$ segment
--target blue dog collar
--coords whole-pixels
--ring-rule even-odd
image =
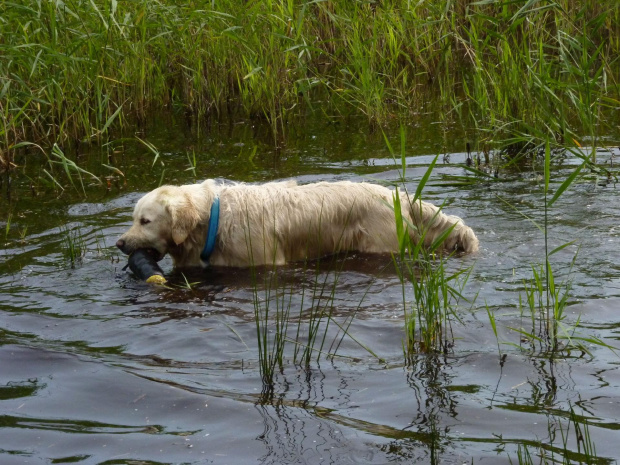
[[[213,252],[215,248],[215,244],[218,231],[219,218],[220,210],[220,204],[219,197],[215,197],[214,201],[211,208],[207,237],[205,245],[201,253],[200,257],[203,261],[208,262],[210,257]]]

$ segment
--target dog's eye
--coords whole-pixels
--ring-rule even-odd
[[[145,218],[141,218],[140,220],[140,224],[143,225],[145,225],[151,222],[150,220]]]

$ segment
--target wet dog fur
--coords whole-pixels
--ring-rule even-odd
[[[161,258],[170,253],[176,268],[206,266],[200,256],[206,239],[212,203],[217,195],[220,200],[219,227],[214,250],[209,260],[211,265],[239,267],[271,264],[280,265],[293,261],[316,258],[344,251],[356,251],[368,253],[387,253],[399,250],[394,211],[394,190],[372,183],[336,182],[323,182],[300,185],[293,181],[273,182],[262,184],[219,184],[211,179],[199,184],[176,186],[162,186],[148,193],[139,200],[134,209],[132,227],[118,239],[117,246],[127,255],[140,248],[154,248]],[[444,214],[439,208],[427,202],[414,202],[404,193],[399,193],[404,226],[416,244],[423,235],[424,245],[429,246],[448,229],[453,228],[441,247],[446,251],[475,252],[478,248],[478,240],[474,232],[458,217]]]

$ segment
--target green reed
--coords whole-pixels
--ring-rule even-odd
[[[598,144],[598,132],[614,120],[605,119],[613,116],[613,107],[617,106],[618,84],[618,62],[610,52],[617,43],[615,28],[608,22],[620,14],[611,3],[588,6],[571,2],[558,2],[542,6],[530,2],[523,4],[516,2],[491,15],[485,15],[500,2],[480,2],[488,5],[469,8],[470,23],[459,29],[457,36],[475,72],[467,74],[462,81],[463,96],[459,100],[467,111],[463,124],[474,120],[478,148],[487,145],[509,149],[512,154],[536,147],[541,141],[550,140],[564,146],[578,146],[583,137],[588,136],[593,147]],[[448,100],[445,105],[449,108],[454,107],[454,100]],[[612,41],[600,40],[603,33]],[[591,158],[594,163],[596,151],[591,151]]]
[[[577,415],[571,405],[567,423],[563,423],[564,418],[560,416],[548,418],[548,437],[546,441],[538,441],[534,447],[524,444],[519,444],[517,452],[517,461],[518,465],[551,464],[561,463],[565,465],[578,464],[587,464],[610,463],[608,459],[597,456],[595,445],[590,434],[588,421],[583,417]],[[532,449],[538,457],[534,461]]]
[[[321,357],[330,358],[336,357],[343,340],[347,338],[358,345],[376,359],[380,360],[379,356],[370,348],[357,339],[349,330],[351,325],[363,303],[365,295],[371,284],[367,288],[365,293],[358,303],[357,308],[341,321],[334,317],[335,301],[337,295],[339,279],[344,267],[346,254],[338,254],[330,258],[330,271],[321,271],[321,266],[325,263],[321,259],[317,260],[312,271],[313,275],[313,280],[309,287],[303,286],[301,292],[302,296],[295,337],[288,340],[294,344],[293,357],[293,362],[308,369],[313,360],[318,363]],[[330,343],[328,340],[328,331],[332,325],[336,327],[336,332]],[[308,300],[309,311],[303,312],[304,304]]]
[[[259,352],[259,366],[264,385],[272,385],[277,371],[281,372],[284,368],[284,353],[287,340],[289,317],[293,293],[287,294],[277,290],[278,276],[277,269],[270,270],[265,279],[264,296],[259,291],[256,268],[252,266],[253,290],[253,299],[255,314],[257,345]],[[272,325],[272,319],[275,319],[275,333]]]
[[[298,366],[308,370],[314,360],[317,364],[320,359],[339,356],[338,351],[343,340],[347,337],[374,357],[380,359],[371,349],[359,341],[350,333],[349,328],[363,302],[363,298],[359,303],[357,309],[341,321],[333,315],[339,280],[345,261],[342,253],[331,256],[328,272],[323,270],[324,261],[318,259],[312,262],[314,268],[308,269],[310,263],[306,261],[300,273],[302,282],[300,287],[298,272],[294,272],[292,276],[287,273],[287,269],[274,265],[262,267],[250,266],[260,371],[264,386],[268,390],[272,388],[277,374],[283,372],[287,360]],[[327,337],[332,325],[336,327],[335,334],[330,342]],[[248,246],[248,250],[252,251],[252,239],[249,235],[246,239]],[[306,284],[304,277],[311,273],[313,280]],[[321,228],[320,219],[317,234],[320,235]],[[291,353],[287,351],[287,347],[292,347]]]
[[[403,288],[404,317],[405,335],[403,347],[406,360],[411,361],[414,354],[434,352],[448,353],[454,345],[454,339],[452,331],[452,323],[461,321],[457,311],[460,302],[468,300],[461,294],[469,277],[469,270],[451,273],[446,270],[446,258],[421,250],[415,251],[396,264],[397,268],[402,270],[399,274]],[[412,292],[412,301],[410,309],[406,304],[406,285]],[[408,247],[420,245],[406,241]]]
[[[50,182],[52,187],[64,191],[64,187],[60,181],[59,169],[63,175],[64,174],[69,183],[77,192],[81,191],[84,196],[86,196],[86,192],[83,175],[98,185],[103,185],[102,180],[90,172],[82,168],[74,161],[69,158],[58,144],[54,143],[49,153],[46,152],[43,147],[37,144],[29,142],[22,142],[16,145],[19,147],[34,147],[39,150],[45,155],[47,162],[47,168],[42,168],[42,171]],[[113,167],[103,164],[104,167],[122,174],[119,170]],[[79,181],[79,190],[77,184],[74,178]]]
[[[251,267],[258,353],[261,376],[266,388],[272,387],[278,373],[282,373],[288,359],[295,365],[308,369],[314,360],[317,364],[321,358],[337,357],[341,342],[347,337],[357,344],[374,357],[378,358],[374,352],[360,342],[350,333],[349,328],[357,312],[356,310],[341,323],[333,314],[334,306],[341,267],[333,272],[320,272],[320,260],[316,262],[314,270],[303,269],[302,274],[313,273],[313,281],[308,284],[302,284],[300,288],[295,275],[282,279],[283,270],[276,266],[259,269]],[[331,324],[337,327],[336,333],[330,343],[328,336]],[[261,274],[263,281],[258,281]]]
[[[70,229],[66,226],[61,228],[62,237],[61,242],[62,253],[66,261],[70,263],[71,268],[75,268],[75,266],[81,262],[87,251],[87,245],[80,229]]]
[[[54,1],[18,0],[0,3],[0,141],[0,168],[10,168],[15,147],[24,139],[48,146],[107,138],[110,130],[133,124],[142,125],[154,109],[179,108],[192,118],[259,118],[269,121],[276,142],[284,135],[290,119],[318,105],[336,112],[362,112],[372,124],[388,124],[392,121],[414,122],[420,112],[433,112],[446,124],[457,123],[473,135],[475,147],[509,145],[512,138],[526,144],[532,127],[565,142],[587,135],[594,140],[607,118],[607,109],[618,105],[620,13],[615,0],[582,3],[563,0],[546,4],[500,0],[470,2],[465,0],[364,2],[337,0],[321,2],[198,0],[193,2],[88,0]]]
[[[7,217],[5,227],[4,241],[7,242],[9,234],[11,228],[11,224],[13,213],[9,211],[7,215]]]
[[[404,358],[410,362],[414,354],[434,352],[447,353],[453,346],[452,321],[461,321],[457,311],[461,301],[469,301],[462,294],[473,267],[449,272],[447,259],[441,250],[444,242],[452,231],[453,227],[444,232],[431,243],[426,238],[427,230],[425,225],[412,223],[403,217],[400,193],[398,187],[393,195],[394,213],[399,250],[394,256],[394,263],[401,282],[404,311],[404,320],[405,336],[403,343]],[[415,194],[411,196],[407,194],[408,202],[407,209],[421,208],[422,192],[429,180],[438,158],[437,155],[418,183]],[[400,129],[400,178],[404,185],[406,175],[406,136],[404,127]],[[395,152],[386,136],[386,144],[396,163]],[[413,302],[409,305],[407,301],[407,293],[412,293]],[[416,240],[410,236],[412,231]]]
[[[539,230],[544,240],[541,252],[544,262],[531,265],[532,277],[524,281],[524,295],[519,295],[519,307],[522,314],[528,312],[531,325],[529,329],[522,327],[510,329],[526,337],[531,343],[530,349],[552,358],[559,353],[576,349],[585,353],[589,352],[585,343],[615,349],[594,336],[578,333],[579,320],[570,324],[565,321],[572,284],[570,275],[578,257],[576,252],[564,277],[557,274],[557,266],[554,262],[555,254],[574,244],[574,240],[551,249],[550,242],[552,231],[549,221],[549,217],[557,200],[576,182],[589,179],[582,173],[601,169],[593,163],[593,158],[571,148],[567,151],[582,161],[568,176],[559,183],[554,192],[551,188],[551,176],[554,151],[551,147],[552,141],[548,139],[542,141],[544,154],[542,161],[541,192],[543,203],[542,211],[543,217],[541,222],[537,221],[521,212],[504,199],[506,204],[520,213]],[[497,337],[495,318],[487,307],[489,319]],[[557,147],[563,153],[562,145]]]

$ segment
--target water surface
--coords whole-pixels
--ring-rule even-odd
[[[534,456],[541,440],[548,455],[563,456],[560,428],[567,429],[571,406],[588,428],[601,464],[617,462],[620,421],[620,359],[611,350],[588,343],[591,354],[574,351],[552,360],[539,353],[519,350],[520,335],[511,329],[528,324],[518,309],[524,281],[544,255],[544,238],[533,222],[543,222],[541,181],[529,162],[500,173],[499,181],[454,186],[453,176],[464,176],[466,136],[455,134],[448,144],[433,124],[408,131],[406,187],[413,190],[436,154],[441,155],[425,198],[464,218],[478,233],[482,247],[477,255],[449,259],[450,268],[474,266],[464,293],[477,301],[458,310],[462,323],[454,322],[454,351],[446,355],[419,355],[408,365],[402,354],[403,320],[402,287],[390,257],[354,254],[280,268],[276,289],[269,289],[270,270],[258,270],[257,282],[249,270],[209,269],[184,275],[173,270],[169,258],[161,263],[172,284],[168,289],[145,285],[123,269],[126,259],[114,250],[115,239],[129,226],[135,200],[161,182],[186,183],[210,177],[251,182],[293,178],[301,183],[345,179],[398,184],[400,173],[380,134],[346,121],[335,125],[312,118],[277,149],[251,124],[230,125],[199,134],[169,120],[157,121],[141,136],[159,149],[158,158],[131,136],[100,148],[83,146],[77,151],[83,167],[110,181],[101,186],[84,177],[86,196],[68,186],[63,194],[47,185],[35,152],[17,160],[23,172],[12,174],[10,192],[5,176],[0,216],[3,247],[0,253],[0,463],[42,463],[204,463],[227,464],[254,463],[517,463],[517,447],[526,445]],[[563,195],[550,213],[550,248],[576,241],[553,256],[558,281],[573,281],[566,325],[580,321],[579,335],[595,336],[619,347],[620,312],[620,209],[616,184],[590,181],[577,184]],[[260,372],[254,311],[257,295],[261,302],[277,294],[297,321],[301,309],[304,322],[315,304],[333,307],[334,319],[344,325],[354,315],[349,331],[355,339],[343,338],[336,357],[312,362],[309,370],[292,363],[293,345],[287,347],[285,365],[272,391],[265,391]],[[66,239],[71,231],[82,237],[83,258],[72,265],[66,256]],[[568,156],[555,170],[553,188],[576,167],[577,161]],[[503,367],[485,305],[497,316]],[[616,147],[598,152],[599,161],[609,167],[620,152]],[[571,427],[567,447],[576,462],[580,457]],[[327,332],[326,350],[341,337],[333,324]],[[102,162],[119,168],[125,177],[100,167]],[[318,289],[327,289],[322,299],[309,298]]]

